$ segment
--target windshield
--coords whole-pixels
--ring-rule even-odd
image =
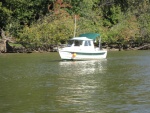
[[[80,40],[74,40],[74,46],[78,46],[82,45],[82,42],[84,41]]]
[[[71,47],[74,42],[74,40],[69,40],[67,44],[67,47]]]
[[[74,43],[74,46],[78,46],[82,45],[83,40],[82,42],[82,40],[69,40],[67,46],[67,47],[71,47]]]

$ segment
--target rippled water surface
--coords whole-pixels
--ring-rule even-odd
[[[108,56],[106,60],[80,61],[61,61],[58,53],[45,53],[23,54],[0,54],[0,113],[150,113],[150,51],[125,51],[123,52],[108,52]]]

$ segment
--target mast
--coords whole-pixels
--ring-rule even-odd
[[[75,17],[75,21],[74,32],[74,38],[76,34],[76,14]]]
[[[101,37],[100,35],[99,42],[99,48],[101,51]]]

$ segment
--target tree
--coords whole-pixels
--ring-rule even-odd
[[[72,16],[70,16],[67,12],[63,10],[61,6],[57,6],[60,5],[56,3],[56,4],[53,5],[55,6],[51,12],[53,13],[50,15],[45,16],[42,20],[40,19],[35,23],[30,26],[29,28],[28,24],[20,33],[18,40],[23,44],[38,46],[42,46],[40,45],[44,44],[48,45],[53,44],[58,44],[63,41],[66,41],[69,37],[73,37],[73,33],[74,23]],[[55,7],[59,7],[56,11]]]
[[[149,17],[150,10],[149,5],[150,7],[150,1],[148,0],[140,1],[142,0],[83,0],[1,0],[0,5],[0,27],[7,31],[5,32],[18,38],[18,40],[24,43],[30,42],[39,45],[43,43],[53,43],[55,44],[64,41],[73,36],[74,19],[74,15],[78,15],[77,24],[77,35],[88,32],[93,32],[100,33],[103,38],[106,42],[109,41],[116,41],[119,39],[127,40],[131,37],[145,37],[142,39],[147,40],[150,34],[150,26],[149,22],[150,16]]]
[[[7,25],[11,19],[11,17],[12,11],[8,9],[8,8],[3,6],[3,2],[0,2],[0,16],[1,14],[0,19],[0,28],[4,28],[6,24]]]

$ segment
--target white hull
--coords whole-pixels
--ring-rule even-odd
[[[86,51],[71,51],[59,50],[59,54],[62,60],[84,60],[99,59],[105,59],[107,55],[107,51],[106,50],[102,50],[96,51],[96,50],[91,52],[90,50],[90,52]]]

